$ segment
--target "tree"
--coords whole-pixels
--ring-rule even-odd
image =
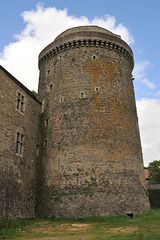
[[[152,184],[160,184],[160,160],[156,160],[150,163],[149,164],[148,168],[149,174],[149,179],[150,179],[149,183]]]

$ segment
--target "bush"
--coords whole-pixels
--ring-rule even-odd
[[[156,207],[160,208],[160,189],[148,189],[149,198],[151,206],[151,207],[155,208]]]

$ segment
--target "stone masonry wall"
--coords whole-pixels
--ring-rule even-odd
[[[103,215],[125,213],[129,212],[138,213],[149,209],[149,203],[146,190],[140,141],[138,123],[132,79],[133,59],[132,52],[128,45],[117,36],[107,32],[102,31],[97,27],[90,27],[83,32],[83,26],[72,34],[72,30],[58,38],[41,52],[39,59],[40,74],[39,91],[39,98],[44,104],[44,111],[41,116],[42,136],[41,149],[42,147],[42,156],[43,182],[41,200],[39,207],[39,214],[42,216],[53,217],[71,217],[76,218],[89,216],[95,214],[99,214]],[[74,36],[74,41],[71,39],[72,35]]]
[[[4,69],[0,66],[0,101],[1,105],[0,118],[0,185],[0,217],[7,217],[14,218],[16,217],[27,218],[35,216],[35,197],[36,157],[36,150],[37,152],[36,146],[39,142],[39,132],[38,134],[40,110],[41,105],[39,101],[33,96],[31,92],[27,89]],[[23,135],[23,139],[22,154],[16,153],[17,137],[17,132]],[[18,92],[24,97],[23,113],[17,109],[17,102]]]

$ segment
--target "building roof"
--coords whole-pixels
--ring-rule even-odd
[[[108,34],[112,36],[114,36],[120,38],[121,38],[121,36],[113,33],[110,31],[101,27],[97,26],[89,25],[91,26],[83,26],[75,27],[68,29],[67,30],[63,32],[54,39],[57,40],[63,38],[72,33],[73,34],[84,32],[88,32],[91,31],[89,32],[103,33]]]
[[[148,169],[144,169],[145,178],[146,180],[149,179],[149,173]]]

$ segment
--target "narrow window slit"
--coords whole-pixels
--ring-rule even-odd
[[[60,103],[63,103],[64,101],[64,97],[62,95],[59,100]]]
[[[38,158],[39,154],[40,146],[38,143],[36,146],[36,155]]]
[[[44,147],[47,147],[48,143],[46,139],[44,142]]]
[[[100,92],[100,87],[95,87],[94,90],[96,92]]]
[[[81,93],[81,98],[85,97],[84,96],[84,93]]]
[[[81,99],[85,99],[86,97],[85,92],[80,92],[80,97]]]
[[[50,84],[49,86],[50,92],[53,88],[53,84]]]
[[[47,127],[49,122],[47,118],[45,121],[45,126]]]

